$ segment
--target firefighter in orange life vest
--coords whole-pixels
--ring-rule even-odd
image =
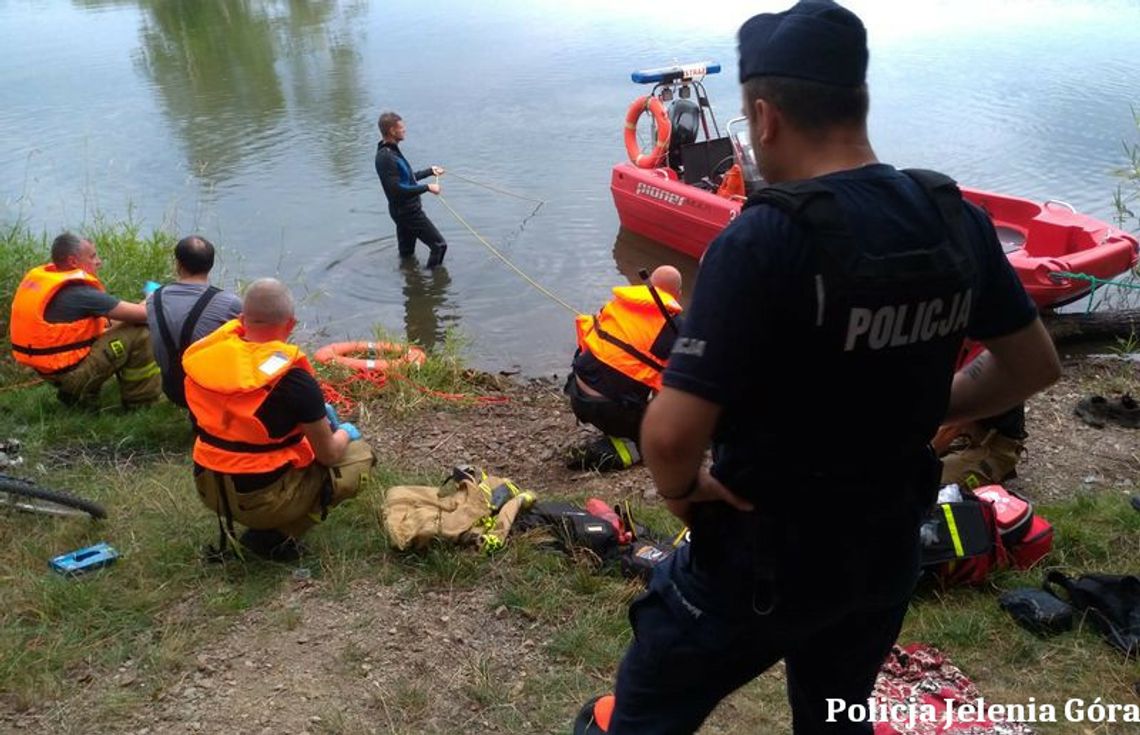
[[[326,405],[312,368],[302,350],[286,341],[295,325],[293,297],[285,286],[274,279],[264,278],[251,284],[245,295],[241,315],[189,347],[183,357],[186,402],[196,421],[197,435],[193,450],[195,484],[202,502],[218,514],[220,540],[217,553],[222,554],[233,537],[233,521],[249,527],[238,540],[242,548],[264,558],[288,562],[303,553],[297,538],[324,517],[328,508],[355,495],[375,456],[354,425],[340,422]]]
[[[672,266],[659,266],[650,277],[648,285],[619,286],[613,289],[614,296],[595,316],[579,315],[576,320],[578,349],[565,388],[575,415],[581,422],[591,424],[607,435],[573,450],[568,462],[569,467],[603,471],[626,468],[640,461],[638,443],[641,421],[651,395],[661,389],[661,376],[680,326],[682,278],[680,272]]]
[[[10,337],[15,360],[33,369],[46,381],[56,386],[60,400],[66,404],[97,404],[102,384],[113,375],[118,378],[123,407],[132,408],[156,402],[160,393],[160,374],[152,356],[144,304],[123,301],[107,293],[97,274],[103,264],[93,242],[65,232],[53,240],[50,262],[27,271],[17,288],[11,310]]]

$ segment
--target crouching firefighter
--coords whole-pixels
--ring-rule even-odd
[[[654,270],[646,285],[619,286],[613,289],[614,297],[602,307],[597,315],[579,315],[576,320],[578,346],[564,390],[577,419],[601,430],[605,436],[573,450],[568,462],[569,467],[602,470],[625,469],[641,461],[638,443],[641,421],[650,399],[661,387],[661,376],[680,327],[682,274],[673,266],[661,266]]]
[[[355,495],[376,458],[353,424],[339,423],[334,412],[327,410],[312,368],[302,350],[286,341],[295,325],[293,299],[285,286],[274,279],[259,279],[245,293],[241,315],[188,348],[183,358],[186,400],[196,422],[196,438],[193,450],[195,484],[201,501],[218,515],[221,554],[233,539],[234,521],[249,528],[239,537],[240,547],[262,557],[282,561],[294,559],[302,552],[297,539],[315,523],[324,520],[329,508]]]
[[[1025,442],[1027,438],[1024,403],[1003,413],[958,425],[943,425],[932,441],[932,446],[940,455],[942,463],[941,485],[957,484],[961,487],[973,490],[985,485],[1002,483],[1016,476],[1016,467],[1025,452]],[[970,363],[985,352],[980,345],[966,341],[959,360],[959,369],[967,369]]]

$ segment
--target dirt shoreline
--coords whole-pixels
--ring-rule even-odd
[[[504,706],[518,709],[518,732],[529,732],[526,709],[540,698],[572,720],[577,692],[534,692],[527,682],[556,664],[545,651],[553,632],[496,603],[491,589],[441,589],[424,593],[370,579],[354,582],[345,595],[329,596],[325,579],[295,579],[269,604],[234,618],[223,633],[182,664],[175,682],[155,688],[131,664],[89,678],[73,697],[23,712],[0,711],[0,729],[16,732],[84,731],[85,713],[94,705],[136,691],[112,727],[97,732],[170,733],[473,732],[505,732],[468,696],[452,695],[490,685],[504,693]],[[575,423],[557,380],[495,381],[506,402],[476,405],[451,403],[398,419],[364,408],[356,418],[386,464],[441,478],[452,465],[469,462],[509,477],[542,498],[589,494],[614,499],[651,488],[645,468],[603,475],[564,468],[561,453],[591,433]],[[1027,453],[1012,485],[1039,504],[1055,503],[1085,492],[1134,493],[1140,475],[1140,432],[1116,427],[1092,429],[1072,414],[1075,403],[1089,393],[1140,392],[1140,363],[1066,358],[1063,380],[1027,403]],[[703,732],[734,732],[731,701],[709,721]],[[596,672],[598,692],[605,689],[611,672]]]
[[[602,475],[565,469],[561,462],[564,451],[591,436],[593,429],[578,426],[561,391],[562,381],[558,377],[520,382],[497,381],[507,402],[464,408],[453,406],[422,412],[395,423],[384,417],[365,416],[362,420],[382,457],[398,466],[439,473],[457,463],[470,462],[509,476],[530,490],[557,495],[596,492],[619,495],[649,490],[652,482],[643,467]],[[1140,394],[1140,362],[1079,356],[1064,356],[1064,374],[1056,384],[1027,402],[1025,455],[1017,467],[1018,477],[1008,483],[1038,503],[1058,502],[1084,491],[1098,492],[1115,487],[1131,487],[1140,480],[1140,431],[1109,425],[1101,429],[1088,426],[1072,413],[1077,401],[1088,395]]]

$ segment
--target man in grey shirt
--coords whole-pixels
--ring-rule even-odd
[[[156,290],[146,301],[147,321],[152,334],[157,336],[152,341],[154,357],[162,373],[162,390],[171,402],[186,408],[184,393],[184,374],[181,363],[182,354],[189,345],[214,331],[223,324],[239,315],[241,311],[241,300],[236,296],[210,285],[208,278],[214,263],[215,247],[203,237],[192,235],[184,238],[176,244],[174,251],[177,280]]]

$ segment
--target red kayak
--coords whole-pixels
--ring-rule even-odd
[[[1039,306],[1053,306],[1070,302],[1088,293],[1092,285],[1089,280],[1066,277],[1060,274],[1079,274],[1108,280],[1127,272],[1137,264],[1138,244],[1136,239],[1125,232],[1077,211],[1068,204],[1052,200],[1041,203],[1017,197],[961,187],[964,197],[987,212],[994,224],[1004,251],[1028,293]]]
[[[631,161],[616,164],[612,171],[611,190],[622,227],[698,259],[717,234],[740,213],[744,198],[740,187],[726,186],[726,172],[757,180],[747,148],[747,136],[731,130],[742,118],[730,122],[723,137],[718,129],[700,79],[719,70],[718,64],[697,64],[634,72],[633,81],[654,84],[653,92],[633,102],[626,117],[626,145]],[[1086,278],[1073,278],[1069,274],[1110,280],[1138,264],[1138,241],[1133,236],[1057,201],[1035,202],[1027,199],[962,187],[963,197],[984,209],[993,221],[1005,253],[1034,302],[1041,307],[1058,306],[1086,296],[1094,285]],[[644,111],[653,117],[655,146],[646,154],[636,142],[637,120]],[[704,140],[697,140],[699,130],[704,129]],[[717,136],[710,136],[709,119]]]

